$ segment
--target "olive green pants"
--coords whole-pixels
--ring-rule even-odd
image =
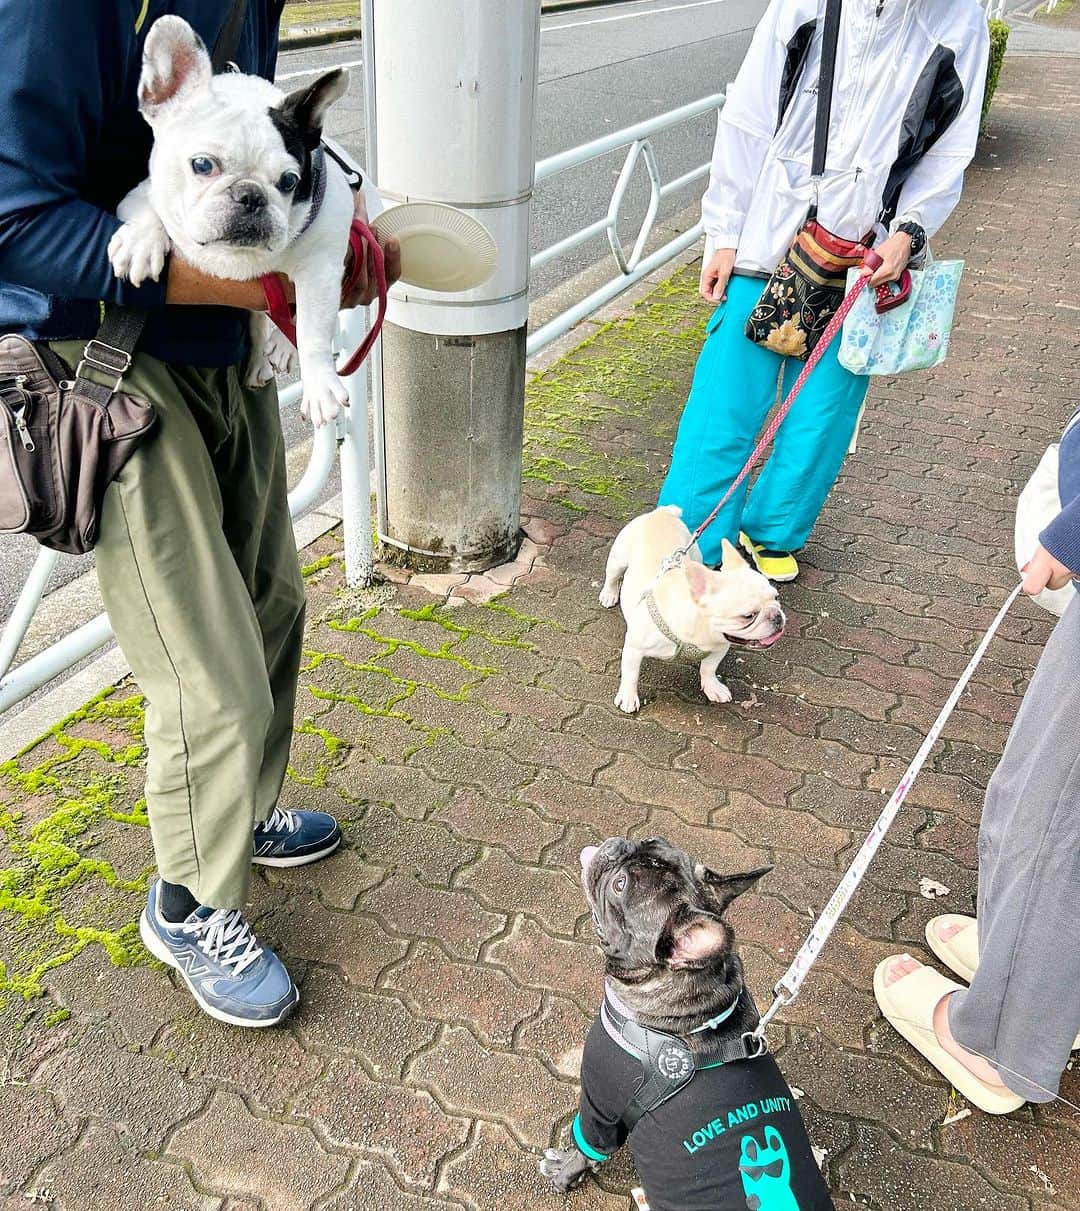
[[[106,492],[96,553],[98,578],[113,630],[146,698],[147,804],[154,850],[162,878],[186,886],[201,903],[217,908],[238,908],[245,902],[250,876],[253,826],[273,810],[287,768],[306,601],[287,504],[285,450],[275,389],[243,387],[241,367],[210,369],[169,365],[140,354],[125,379],[127,389],[154,402],[160,423]],[[72,364],[79,359],[81,342],[54,346]]]

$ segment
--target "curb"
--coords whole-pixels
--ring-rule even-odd
[[[340,42],[354,40],[359,41],[361,36],[360,25],[321,29],[317,28],[305,29],[293,34],[282,34],[279,38],[279,51],[284,51],[315,48]]]
[[[104,689],[117,684],[131,674],[130,666],[112,638],[104,648],[87,656],[83,667],[51,688],[43,687],[40,696],[25,704],[14,707],[15,714],[7,718],[0,716],[0,763],[13,758],[22,750],[43,737],[49,730]],[[302,551],[341,521],[340,495],[315,507],[293,524],[297,550]],[[83,575],[96,576],[92,570]]]
[[[361,27],[357,25],[321,28],[315,27],[301,29],[295,33],[282,33],[279,38],[279,50],[283,51],[315,48],[344,41],[361,40]],[[571,12],[582,9],[601,7],[609,3],[618,2],[625,2],[625,0],[542,0],[541,13]]]

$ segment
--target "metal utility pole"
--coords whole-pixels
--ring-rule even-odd
[[[369,115],[369,158],[387,206],[404,201],[442,201],[478,218],[496,238],[499,254],[495,274],[479,288],[454,295],[437,294],[401,284],[394,288],[382,337],[381,380],[375,390],[381,537],[407,566],[433,571],[468,571],[491,567],[512,558],[519,541],[522,430],[529,265],[529,215],[534,173],[534,134],[540,0],[364,0]]]

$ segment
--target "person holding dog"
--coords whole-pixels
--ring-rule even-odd
[[[990,42],[985,14],[977,0],[790,0],[773,0],[755,31],[749,51],[721,109],[702,219],[707,239],[699,293],[714,305],[659,503],[680,506],[691,530],[703,521],[743,467],[776,396],[778,377],[786,396],[842,294],[843,275],[872,242],[883,262],[871,278],[872,285],[895,280],[945,222],[960,196],[965,169],[976,149]],[[749,495],[742,485],[699,541],[706,563],[719,563],[722,539],[741,542],[760,571],[778,583],[796,579],[799,569],[795,554],[806,542],[849,449],[869,380],[848,372],[837,361],[838,340],[827,349],[777,434],[772,455]]]
[[[120,0],[0,1],[0,40],[6,52],[0,83],[0,331],[22,334],[75,368],[111,307],[137,308],[146,318],[134,359],[123,377],[124,389],[153,403],[158,423],[104,494],[96,556],[99,581],[116,637],[146,697],[148,816],[160,878],[152,884],[142,923],[143,940],[180,972],[203,1011],[240,1026],[272,1026],[296,1006],[298,991],[280,959],[258,941],[243,914],[252,865],[299,866],[328,855],[341,841],[332,816],[278,805],[289,754],[306,603],[286,497],[285,448],[274,386],[245,386],[250,312],[266,309],[260,284],[208,277],[174,254],[159,279],[134,286],[114,276],[107,249],[119,226],[116,205],[146,176],[152,135],[137,106],[147,31],[164,10],[186,19],[215,54],[214,62],[273,79],[283,0]],[[368,264],[346,306],[371,302],[375,295],[374,266]],[[388,280],[400,277],[400,251],[392,241],[384,249]]]
[[[1080,700],[1074,664],[1080,654],[1080,601],[1074,592],[1032,676],[1000,763],[989,783],[980,825],[977,918],[951,914],[932,919],[925,928],[928,947],[968,988],[905,954],[883,959],[875,972],[874,991],[885,1018],[975,1105],[991,1114],[1009,1113],[1027,1102],[1053,1101],[1072,1050],[1080,1047],[1080,786]],[[1063,588],[1080,575],[1080,413],[1066,431],[1059,448],[1058,483],[1062,510],[1040,534],[1040,544],[1023,571],[1023,589],[1030,595]]]

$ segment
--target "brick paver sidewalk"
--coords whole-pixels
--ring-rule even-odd
[[[804,578],[784,593],[791,635],[769,653],[733,657],[726,669],[737,702],[717,708],[702,700],[693,667],[650,665],[645,674],[646,708],[632,720],[612,708],[621,624],[594,601],[606,546],[621,522],[653,501],[702,332],[694,268],[682,272],[535,382],[530,401],[528,571],[501,600],[444,606],[417,585],[345,592],[334,535],[309,557],[310,627],[288,801],[336,810],[346,822],[346,849],[316,869],[256,877],[252,915],[303,982],[303,1008],[285,1030],[246,1033],[209,1022],[139,947],[135,930],[150,857],[141,795],[141,700],[129,684],[91,704],[0,774],[0,1042],[0,1204],[101,1211],[475,1208],[523,1211],[562,1206],[533,1176],[537,1151],[559,1136],[574,1108],[579,1047],[599,996],[598,959],[574,874],[580,846],[615,832],[668,835],[724,870],[775,862],[776,869],[735,913],[751,985],[763,1000],[928,726],[1013,577],[1009,524],[1017,488],[1078,397],[1077,131],[1080,83],[1074,63],[1045,57],[1008,63],[994,121],[945,244],[968,261],[963,310],[949,363],[938,372],[875,385],[860,444],[804,558]],[[817,971],[775,1035],[838,1200],[890,1211],[1031,1211],[1080,1205],[1080,1127],[1061,1103],[995,1119],[973,1112],[881,1021],[869,990],[875,962],[898,948],[922,953],[923,924],[937,910],[971,910],[981,796],[1049,627],[1046,616],[1024,601],[1010,617]],[[565,1205],[577,1211],[625,1211],[630,1170],[620,1159]],[[941,902],[919,895],[924,876],[951,889]],[[1063,1091],[1080,1102],[1080,1081],[1070,1072]]]

